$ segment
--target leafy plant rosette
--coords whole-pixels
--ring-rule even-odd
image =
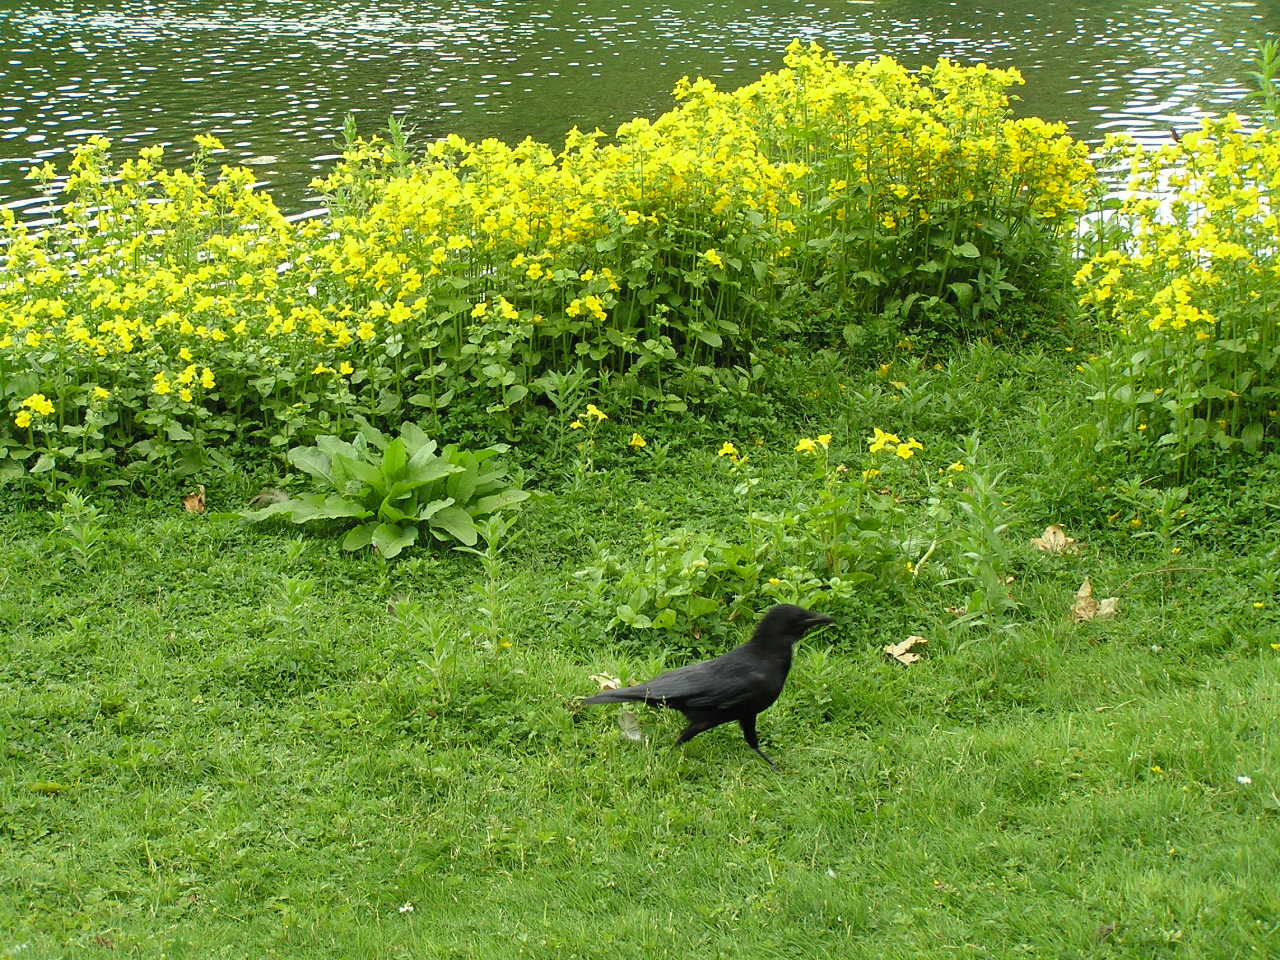
[[[346,441],[332,435],[319,436],[314,446],[296,446],[288,452],[288,461],[318,482],[321,490],[302,494],[241,514],[253,523],[283,515],[297,524],[319,521],[355,521],[341,545],[352,552],[372,545],[384,559],[391,559],[416,542],[424,531],[436,540],[472,548],[482,536],[476,521],[524,502],[531,494],[511,483],[502,462],[493,459],[510,449],[502,443],[479,450],[467,450],[451,444],[442,448],[412,421],[401,425],[399,438],[390,439],[363,420],[353,441]]]

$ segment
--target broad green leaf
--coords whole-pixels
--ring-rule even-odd
[[[481,498],[469,509],[473,516],[479,516],[501,510],[527,500],[530,492],[513,488]]]
[[[616,608],[617,620],[635,629],[646,629],[652,626],[652,621],[647,617],[635,611],[629,605],[623,604]]]
[[[452,505],[454,502],[452,498],[443,498],[431,502],[418,508],[416,515],[414,519],[421,521],[429,520],[433,516],[441,510]]]
[[[1245,450],[1251,453],[1256,451],[1261,444],[1264,434],[1264,428],[1262,423],[1258,422],[1251,422],[1244,427],[1241,433],[1241,443]]]
[[[288,451],[287,460],[299,469],[317,479],[329,484],[335,484],[335,479],[332,472],[330,457],[323,452],[317,447],[296,447]]]
[[[292,500],[285,500],[269,504],[261,508],[241,511],[240,515],[247,521],[253,523],[260,522],[272,516],[283,514],[291,514],[297,504]]]
[[[958,303],[961,308],[968,309],[974,301],[974,289],[971,284],[964,282],[954,282],[947,285],[955,295]]]
[[[659,612],[653,619],[652,626],[662,629],[671,629],[675,627],[677,619],[677,615],[675,609],[669,607]]]
[[[457,464],[463,468],[449,476],[446,486],[446,491],[459,505],[467,505],[473,497],[479,478],[479,468],[472,458],[468,457],[466,462]]]
[[[695,619],[714,612],[719,608],[719,603],[715,600],[697,595],[690,597],[686,603],[686,608],[687,614],[690,619]]]
[[[967,258],[976,258],[980,256],[980,252],[976,246],[971,242],[967,241],[951,248],[951,253],[956,256]]]
[[[349,551],[354,551],[366,547],[371,543],[373,533],[378,525],[372,522],[363,524],[349,531],[342,542],[342,549]]]
[[[410,461],[407,468],[405,479],[413,482],[418,485],[423,485],[450,475],[463,469],[429,453],[421,452]]]
[[[410,421],[401,425],[401,437],[411,461],[426,447],[432,453],[436,448],[436,443],[416,424]]]
[[[434,535],[441,539],[446,539],[441,535],[442,531],[467,546],[473,546],[478,541],[478,532],[470,515],[458,505],[451,505],[436,512],[429,520]]]
[[[397,438],[388,443],[384,452],[381,468],[385,486],[389,486],[402,477],[408,461],[408,456],[404,442],[401,438]]]
[[[416,540],[419,529],[415,526],[399,526],[382,522],[374,530],[372,534],[372,544],[385,559],[392,559]]]
[[[389,485],[385,480],[381,469],[363,460],[353,460],[343,465],[349,475],[368,487],[379,496],[385,495],[385,488]]]

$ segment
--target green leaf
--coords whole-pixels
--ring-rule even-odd
[[[458,505],[452,505],[438,511],[430,520],[432,533],[440,539],[446,538],[440,531],[468,546],[474,545],[478,539],[478,532],[470,515]]]
[[[677,615],[675,609],[669,607],[660,611],[653,619],[652,626],[662,629],[671,629],[675,627],[677,619]]]
[[[441,510],[452,505],[454,502],[452,498],[443,498],[431,502],[418,508],[415,519],[419,521],[425,521],[429,519]]]
[[[460,471],[462,468],[450,463],[442,458],[435,456],[433,452],[425,452],[428,448],[424,448],[409,462],[406,474],[406,479],[418,485],[424,485]]]
[[[974,289],[971,284],[964,282],[954,282],[947,285],[955,295],[959,306],[965,309],[969,308],[973,302],[974,298]]]
[[[400,428],[401,438],[411,461],[419,455],[424,449],[428,449],[429,453],[434,453],[437,444],[415,423],[407,421]]]
[[[470,511],[473,516],[479,516],[508,508],[529,498],[530,492],[514,488],[509,489],[478,499]]]
[[[418,532],[417,526],[399,526],[387,523],[381,523],[374,530],[372,534],[372,544],[385,559],[392,559],[416,540]]]
[[[349,551],[356,551],[368,546],[371,542],[373,533],[379,524],[373,523],[365,523],[348,532],[342,543],[342,549]]]
[[[954,245],[951,249],[951,253],[956,256],[967,258],[976,258],[980,256],[980,252],[976,246],[971,242],[967,241],[958,245]]]
[[[401,477],[408,462],[408,456],[404,440],[397,438],[389,443],[384,452],[381,466],[384,483],[388,486]]]
[[[366,486],[373,492],[381,496],[385,495],[385,488],[390,485],[384,478],[382,470],[378,467],[363,460],[357,459],[344,463],[343,466],[347,474]]]
[[[1264,427],[1262,423],[1258,422],[1252,422],[1245,425],[1241,433],[1241,442],[1244,449],[1249,452],[1252,453],[1258,450],[1262,442],[1264,434]]]
[[[295,447],[288,452],[287,458],[294,466],[315,478],[329,484],[336,484],[332,473],[330,458],[317,447]]]
[[[479,479],[479,467],[475,457],[466,456],[467,463],[457,464],[461,469],[449,476],[446,486],[446,491],[459,505],[467,505],[474,495]]]
[[[688,617],[694,619],[714,612],[719,608],[719,604],[716,600],[696,595],[690,596],[685,605]]]
[[[263,508],[241,511],[240,515],[248,522],[256,523],[280,514],[291,514],[296,505],[294,500],[285,500],[269,504]]]

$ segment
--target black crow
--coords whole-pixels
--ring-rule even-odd
[[[675,743],[682,744],[703,731],[736,719],[748,744],[776,770],[776,764],[760,749],[756,727],[756,716],[775,702],[782,690],[792,662],[792,647],[810,628],[835,622],[828,616],[784,603],[769,610],[756,628],[751,640],[724,655],[665,673],[644,684],[603,692],[582,701],[587,704],[634,701],[680,710],[689,722]]]

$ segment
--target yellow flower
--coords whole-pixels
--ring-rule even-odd
[[[216,381],[213,373],[210,368],[204,367],[201,374],[201,384],[204,389],[209,390],[213,389],[216,385]]]
[[[874,436],[868,439],[869,449],[871,453],[877,453],[902,442],[897,435],[885,432],[878,427],[874,427]]]
[[[202,133],[195,136],[194,140],[197,146],[207,151],[221,150],[225,149],[222,143],[217,137],[207,134]]]
[[[1265,608],[1266,602],[1258,601],[1253,603],[1253,607],[1257,609],[1261,609]]]
[[[809,438],[801,438],[794,448],[797,452],[817,453],[817,446],[813,440]]]
[[[739,452],[732,442],[725,441],[716,456],[728,456],[736,459],[739,455]]]
[[[193,398],[193,394],[189,388],[183,387],[179,393],[180,398],[183,402],[190,403]]]
[[[353,365],[347,361],[342,361],[338,369],[341,374],[345,376],[351,375],[354,371]]]
[[[911,458],[914,454],[914,449],[908,443],[900,443],[897,447],[895,452],[898,457],[905,460]]]
[[[1158,774],[1164,772],[1162,767],[1158,765],[1154,765],[1151,767],[1151,771]]]
[[[825,449],[829,448],[833,438],[831,434],[821,434],[816,438],[816,442]]]
[[[104,400],[110,397],[110,391],[100,386],[95,386],[92,392],[93,398],[99,400]]]
[[[487,301],[481,301],[474,306],[471,312],[472,319],[484,317],[489,307]]]
[[[717,267],[723,268],[725,264],[719,252],[712,248],[704,252],[703,256],[708,262]]]
[[[635,448],[642,448],[648,445],[645,440],[639,433],[633,433],[633,434],[629,442],[629,446]]]
[[[23,400],[21,406],[31,409],[38,414],[47,416],[53,413],[55,408],[51,402],[41,393],[36,393]]]
[[[608,416],[592,403],[588,403],[586,410],[587,415],[594,418],[598,422],[608,419]]]
[[[776,585],[781,583],[780,579],[776,577],[770,577],[768,581],[771,585]]]
[[[30,426],[32,422],[32,416],[30,411],[24,409],[19,411],[14,418],[16,425],[21,428],[26,428]]]
[[[327,366],[323,363],[318,363],[311,373],[314,375],[320,375],[334,372],[333,369]]]
[[[569,424],[571,429],[582,429],[585,425],[579,420],[575,420]]]
[[[869,480],[881,475],[881,471],[874,468],[863,470],[862,473],[862,478],[865,480]]]
[[[957,461],[950,465],[947,469],[951,471],[962,472],[966,469],[966,465],[964,463]]]
[[[159,395],[164,395],[172,392],[172,387],[167,375],[163,370],[154,375],[153,379],[154,383],[153,391]]]

